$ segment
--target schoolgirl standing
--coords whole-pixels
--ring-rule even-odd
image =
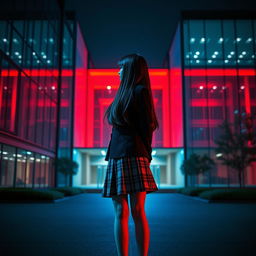
[[[121,58],[118,63],[120,70],[118,73],[121,81],[115,97],[113,101],[105,112],[104,118],[107,116],[108,123],[112,126],[111,138],[105,159],[108,163],[104,184],[102,192],[102,197],[111,197],[113,202],[115,212],[114,233],[118,256],[128,256],[129,239],[128,222],[129,216],[128,193],[130,196],[130,207],[135,226],[137,246],[140,256],[147,256],[148,252],[150,236],[150,231],[144,208],[146,194],[159,190],[158,189],[151,171],[150,166],[152,149],[151,146],[153,133],[159,126],[155,112],[150,82],[147,62],[141,55],[135,54],[130,54]]]

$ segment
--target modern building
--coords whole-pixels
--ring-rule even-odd
[[[216,161],[217,164],[215,168],[203,175],[198,175],[194,181],[188,179],[188,184],[194,183],[204,185],[221,186],[234,185],[238,185],[238,173],[235,171],[220,164],[215,154],[216,145],[214,141],[220,135],[220,129],[218,126],[225,120],[234,124],[235,115],[245,113],[252,114],[254,122],[254,129],[256,125],[256,36],[256,17],[255,12],[236,12],[216,11],[212,12],[192,11],[184,11],[181,15],[181,19],[178,25],[172,43],[169,54],[170,72],[170,87],[179,89],[179,94],[182,87],[183,137],[184,157],[187,159],[191,153],[206,154]],[[244,171],[244,180],[246,185],[256,185],[256,166],[255,162]],[[172,104],[180,103],[180,98],[176,99],[176,93],[173,93]]]
[[[82,34],[74,12],[66,12],[62,1],[47,1],[42,0],[33,5],[28,0],[26,5],[20,6],[20,1],[12,1],[10,5],[0,11],[0,104],[0,186],[28,187],[41,188],[68,185],[102,189],[107,163],[104,159],[112,128],[107,122],[103,122],[103,114],[114,98],[119,85],[118,69],[98,69],[93,64],[85,42],[86,35]],[[160,189],[188,185],[196,183],[203,186],[238,185],[238,180],[235,172],[219,164],[211,171],[192,180],[182,174],[180,169],[183,159],[188,157],[192,152],[206,153],[216,160],[213,139],[219,135],[218,125],[224,119],[233,120],[233,114],[238,111],[256,114],[256,77],[255,73],[256,17],[252,14],[217,12],[182,12],[166,60],[166,66],[149,70],[154,101],[160,127],[153,135],[151,170]],[[79,166],[77,174],[73,176],[57,173],[54,158],[67,157],[77,162]],[[247,185],[256,185],[256,164],[247,169],[245,180]]]
[[[155,69],[150,69],[151,84],[156,110],[160,125],[160,129],[155,132],[153,138],[153,159],[151,163],[151,169],[160,189],[195,184],[203,186],[239,186],[238,174],[236,171],[221,164],[216,157],[214,140],[219,136],[220,132],[219,126],[225,119],[233,123],[235,113],[249,113],[256,117],[256,57],[256,17],[254,13],[246,12],[225,12],[185,11],[181,14],[168,54],[165,68]],[[74,178],[74,184],[80,186],[101,188],[105,175],[107,163],[103,160],[110,137],[111,128],[108,124],[103,122],[103,115],[107,107],[113,99],[119,84],[118,69],[89,69],[86,89],[86,93],[77,89],[77,94],[84,96],[83,107],[86,118],[82,118],[83,124],[75,126],[74,143],[75,158],[81,163],[78,174]],[[206,154],[216,161],[217,165],[209,171],[192,178],[183,176],[180,169],[183,160],[188,158],[191,153]],[[256,164],[254,163],[245,170],[244,181],[247,186],[256,185]]]
[[[67,185],[71,183],[71,178],[55,171],[54,158],[59,157],[67,157],[72,159],[73,155],[74,88],[76,69],[84,65],[83,60],[87,58],[86,48],[82,48],[80,30],[74,16],[64,13],[61,1],[43,1],[10,1],[1,7],[0,18],[0,142],[1,149],[0,153],[0,186],[28,187],[41,188]],[[78,55],[83,53],[83,58]]]

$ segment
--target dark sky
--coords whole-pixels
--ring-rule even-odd
[[[180,10],[249,10],[256,10],[256,0],[217,0],[213,1],[207,0],[197,0],[193,1],[185,0],[170,1],[164,0],[90,0],[66,0],[66,10],[76,10],[78,19],[90,54],[95,68],[117,68],[117,62],[121,56],[131,53],[138,53],[144,56],[148,62],[149,68],[162,68],[164,59],[168,52],[179,18]]]

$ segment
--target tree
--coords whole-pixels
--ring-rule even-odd
[[[56,171],[60,172],[66,175],[73,175],[77,174],[78,168],[79,167],[78,163],[67,157],[63,157],[59,158],[56,158],[54,162],[54,164],[56,167]]]
[[[247,166],[249,166],[252,162],[256,161],[256,135],[254,130],[253,132],[253,120],[251,115],[246,113],[241,114],[235,114],[235,123],[230,123],[225,119],[219,127],[223,133],[216,139],[213,141],[217,144],[217,148],[215,150],[217,158],[222,162],[222,164],[230,167],[237,171],[239,180],[240,188],[244,185],[244,180],[242,180],[242,175],[243,177]]]
[[[188,159],[184,160],[180,168],[183,174],[186,174],[192,176],[199,175],[197,174],[203,173],[211,169],[215,164],[215,163],[209,156],[205,154],[201,156],[199,154],[193,153],[189,156],[189,158]]]

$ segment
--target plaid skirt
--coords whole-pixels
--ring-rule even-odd
[[[102,197],[111,197],[115,195],[127,194],[129,193],[146,191],[147,194],[158,190],[158,188],[156,184],[152,173],[150,167],[149,158],[142,156],[131,156],[113,159],[115,158],[110,158],[108,162],[106,174],[102,192]]]

